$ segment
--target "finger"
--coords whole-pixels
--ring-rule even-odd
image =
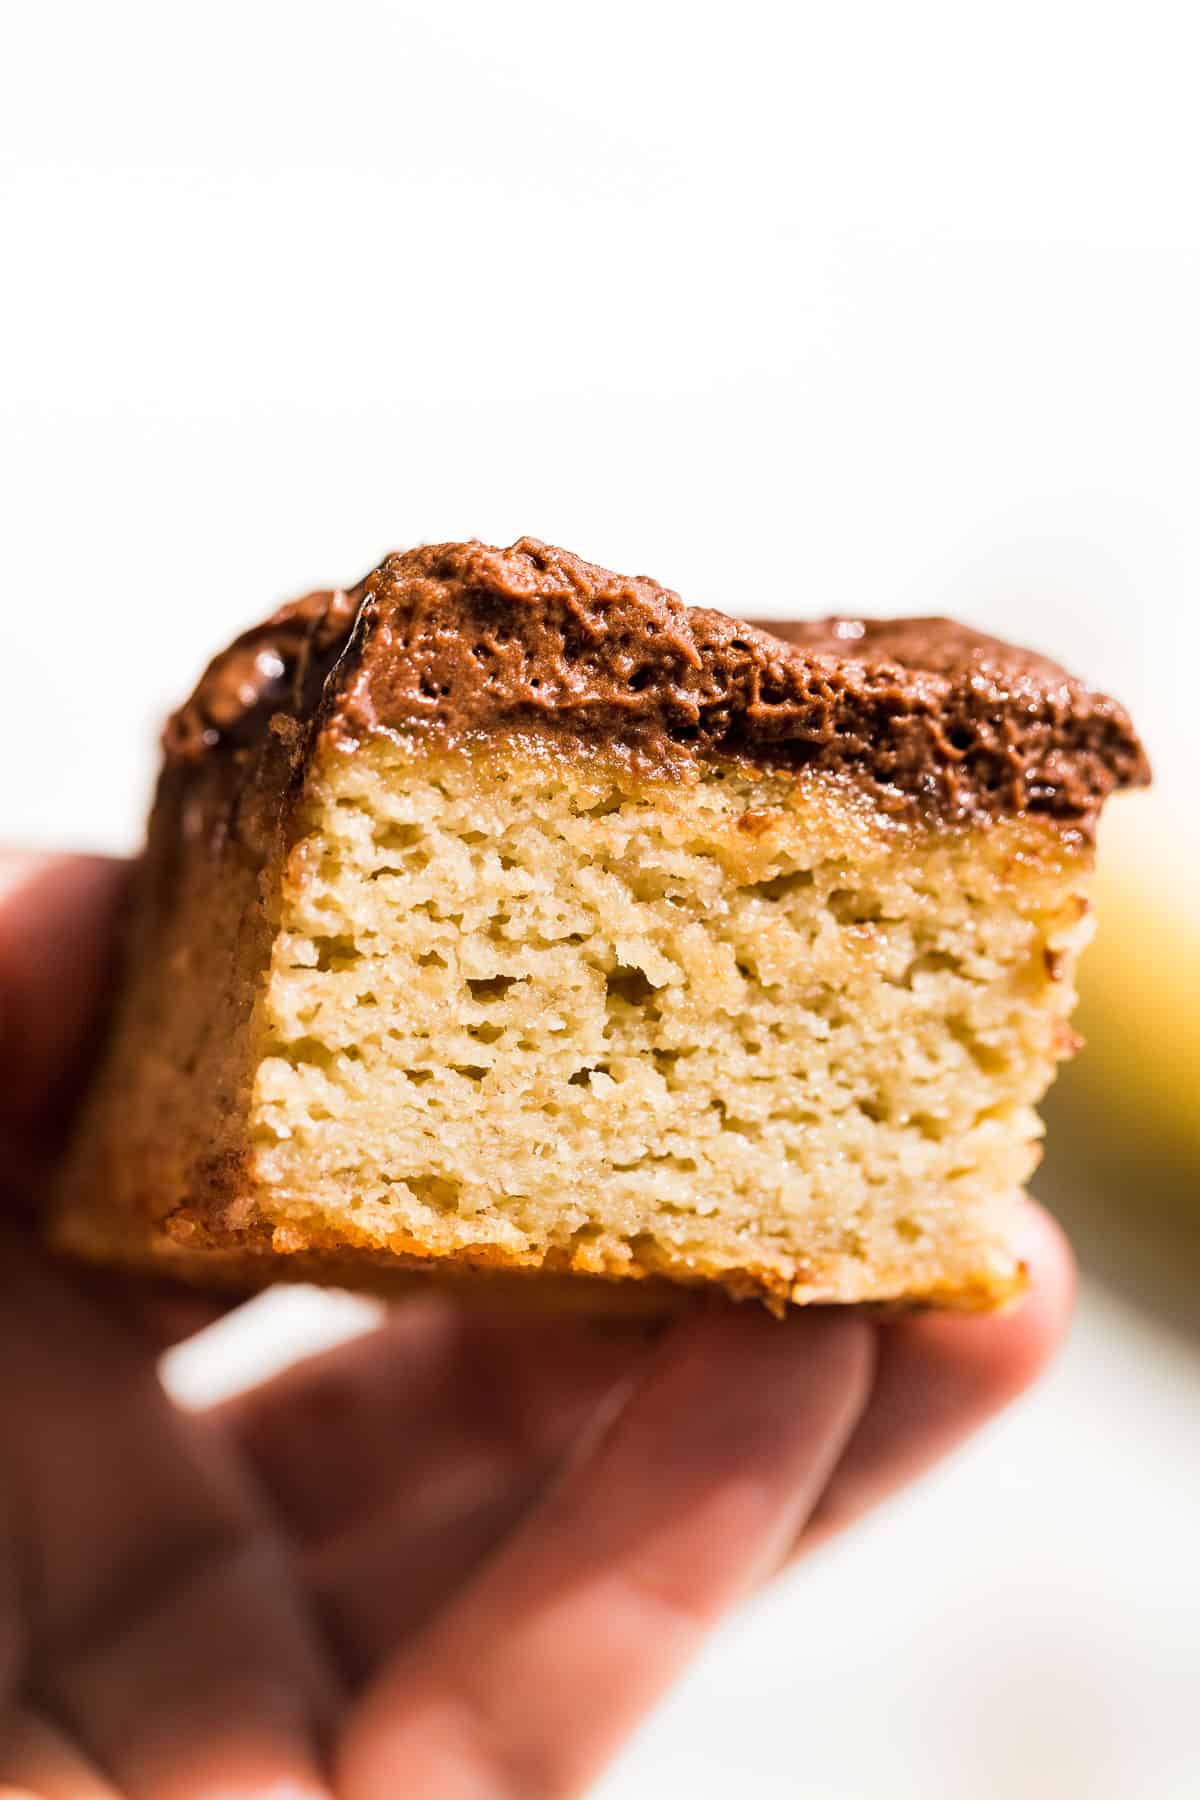
[[[215,1408],[213,1415],[246,1456],[298,1538],[318,1541],[356,1524],[394,1493],[397,1480],[428,1468],[442,1443],[455,1458],[484,1442],[522,1459],[555,1455],[568,1443],[591,1406],[649,1345],[643,1332],[598,1329],[586,1320],[483,1316],[432,1295],[397,1308],[375,1329],[296,1364]]]
[[[0,1130],[28,1151],[61,1121],[70,1105],[93,1043],[94,1033],[112,978],[122,912],[128,889],[130,864],[98,856],[42,855],[0,851]]]
[[[0,1730],[0,1800],[122,1800],[120,1795],[95,1766],[80,1754],[47,1719],[24,1709],[6,1719]]]
[[[305,1358],[214,1407],[208,1415],[251,1467],[297,1543],[319,1542],[372,1510],[427,1448],[430,1438],[457,1408],[459,1317],[451,1307],[433,1298],[397,1308],[380,1325],[355,1338]]]
[[[597,1326],[588,1320],[482,1316],[436,1298],[403,1307],[373,1332],[298,1365],[217,1410],[217,1420],[250,1462],[294,1533],[305,1577],[350,1681],[357,1683],[440,1605],[535,1500],[567,1450],[616,1384],[624,1381],[652,1347],[644,1328]]]
[[[297,1795],[322,1794],[317,1741],[336,1704],[336,1691],[271,1523],[196,1422],[172,1408],[133,1338],[20,1245],[4,1244],[0,1301],[0,1433],[27,1614],[25,1688],[128,1797],[175,1800],[257,1795],[290,1781]]]
[[[385,1800],[402,1791],[458,1797],[578,1794],[697,1647],[719,1616],[773,1565],[816,1500],[865,1403],[870,1377],[872,1328],[849,1314],[814,1314],[779,1323],[747,1310],[720,1308],[672,1331],[614,1422],[436,1621],[392,1661],[353,1718],[339,1754],[340,1792],[348,1800]]]
[[[797,1546],[804,1552],[839,1531],[940,1460],[1026,1389],[1044,1368],[1066,1331],[1074,1295],[1074,1267],[1070,1249],[1058,1226],[1038,1205],[1028,1202],[1017,1247],[1029,1270],[1029,1289],[1018,1307],[995,1315],[963,1316],[929,1313],[890,1323],[880,1329],[877,1368],[870,1403]]]
[[[133,866],[122,860],[93,856],[0,851],[0,1142],[4,1157],[0,1185],[13,1212],[34,1213],[68,1124],[70,1112],[94,1050],[119,959],[120,937]],[[96,1294],[107,1292],[124,1317],[142,1322],[147,1339],[160,1349],[205,1327],[229,1308],[227,1301],[103,1272],[93,1278]]]
[[[157,1355],[210,1327],[244,1303],[244,1298],[211,1293],[142,1272],[74,1266],[67,1271],[74,1286],[123,1325],[136,1333],[147,1350]]]

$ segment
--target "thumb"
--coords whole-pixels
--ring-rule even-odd
[[[62,1127],[85,1071],[112,979],[130,865],[124,861],[91,855],[39,854],[0,850],[0,1153],[8,1156],[15,1147],[52,1149],[54,1133]]]

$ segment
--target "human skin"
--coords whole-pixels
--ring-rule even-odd
[[[1032,1285],[1016,1310],[983,1318],[927,1314],[881,1323],[847,1310],[817,1309],[777,1322],[756,1308],[714,1304],[664,1331],[487,1314],[434,1298],[410,1301],[352,1343],[308,1359],[231,1402],[199,1415],[174,1406],[156,1378],[159,1351],[216,1316],[216,1304],[54,1266],[29,1228],[62,1143],[111,977],[126,867],[101,858],[0,856],[0,1800],[318,1800],[397,1800],[553,1800],[584,1792],[723,1617],[756,1585],[921,1474],[1023,1390],[1041,1370],[1066,1326],[1073,1281],[1070,1254],[1052,1221],[1030,1204],[1021,1247]],[[802,1579],[794,1592],[798,1631],[804,1629]]]

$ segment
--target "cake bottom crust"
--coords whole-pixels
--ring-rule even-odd
[[[433,1289],[467,1305],[547,1312],[576,1312],[598,1317],[666,1317],[715,1299],[731,1302],[757,1301],[781,1318],[794,1294],[771,1270],[751,1267],[714,1270],[630,1266],[581,1269],[554,1252],[541,1259],[512,1257],[496,1246],[442,1255],[416,1244],[407,1249],[339,1241],[333,1234],[318,1234],[283,1251],[268,1227],[209,1242],[190,1225],[179,1238],[171,1230],[131,1229],[130,1217],[93,1210],[63,1217],[55,1234],[55,1249],[71,1260],[133,1274],[144,1274],[217,1295],[244,1298],[277,1284],[305,1284],[354,1292],[385,1301],[399,1301]],[[837,1263],[805,1270],[821,1304],[856,1304],[881,1313],[933,1308],[965,1312],[995,1311],[1018,1300],[1025,1290],[1029,1272],[1021,1261],[994,1252],[974,1270],[950,1265],[929,1269],[916,1282],[908,1266],[875,1273],[873,1298],[864,1302],[858,1289],[839,1291]]]

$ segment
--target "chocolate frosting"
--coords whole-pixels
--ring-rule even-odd
[[[283,606],[262,623],[243,634],[211,662],[189,701],[168,720],[163,743],[169,756],[186,759],[223,746],[246,746],[262,735],[275,712],[302,718],[314,712],[330,669],[345,648],[361,604],[358,594],[324,590]]]
[[[483,731],[540,729],[619,746],[643,763],[676,768],[688,757],[735,754],[778,767],[807,766],[856,777],[892,812],[917,807],[949,821],[1034,811],[1086,832],[1109,791],[1149,780],[1147,760],[1125,710],[1039,656],[942,619],[838,619],[758,626],[692,607],[648,578],[619,576],[536,540],[524,538],[506,550],[475,542],[429,546],[390,556],[355,589],[317,593],[283,608],[217,658],[165,733],[168,756],[185,761],[255,745],[280,713],[351,742],[378,731],[433,731],[454,738]]]

